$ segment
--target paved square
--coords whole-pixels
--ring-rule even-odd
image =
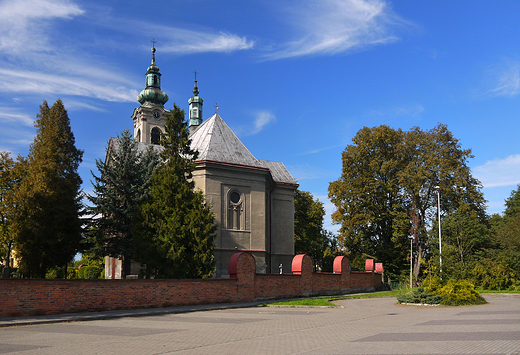
[[[0,354],[381,354],[520,354],[520,295],[486,295],[489,305],[462,307],[422,307],[397,305],[395,298],[347,300],[336,302],[344,308],[290,308],[258,307],[157,315],[65,323],[9,327],[0,328]]]

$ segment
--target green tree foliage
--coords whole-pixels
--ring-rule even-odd
[[[473,275],[472,271],[485,254],[485,250],[490,246],[489,230],[486,221],[481,219],[475,211],[469,210],[464,207],[457,209],[453,214],[447,216],[442,222],[442,256],[443,260],[442,271],[443,278],[464,279],[468,279]],[[432,255],[432,261],[434,265],[438,265],[439,257],[437,249]],[[437,247],[437,241],[433,244]],[[434,228],[435,232],[438,229]]]
[[[394,276],[399,274],[404,267],[408,248],[407,232],[410,227],[408,223],[409,219],[399,184],[399,173],[404,167],[403,147],[404,133],[400,130],[394,130],[387,126],[382,126],[373,128],[362,128],[353,139],[353,144],[346,147],[342,154],[343,166],[341,177],[329,185],[329,196],[337,209],[332,216],[333,222],[341,224],[339,239],[348,252],[353,266],[360,268],[364,266],[355,261],[364,260],[367,256],[374,257],[385,264],[386,273]]]
[[[323,228],[323,219],[325,215],[325,210],[322,202],[315,198],[311,193],[306,191],[296,190],[295,193],[294,237],[295,249],[295,254],[306,254],[311,257],[314,263],[314,267],[326,271],[332,271],[332,263],[335,256],[339,255],[338,248],[335,242],[335,235],[327,231]]]
[[[479,218],[485,218],[484,201],[478,180],[474,179],[467,164],[468,159],[472,158],[470,150],[463,150],[446,126],[441,124],[428,131],[423,131],[418,128],[405,132],[385,126],[361,129],[353,139],[353,144],[346,147],[342,155],[343,165],[341,177],[329,185],[329,196],[337,208],[332,217],[334,222],[341,224],[340,239],[354,260],[360,255],[372,256],[385,264],[385,274],[395,278],[407,268],[409,251],[408,235],[413,236],[415,241],[415,254],[414,273],[417,281],[422,263],[431,249],[429,237],[436,213],[437,199],[435,187],[440,186],[442,197],[442,211],[445,216],[451,215],[462,206],[476,213]]]
[[[506,209],[503,216],[495,215],[492,218],[491,236],[494,246],[488,250],[487,257],[492,260],[492,266],[498,270],[503,270],[503,277],[497,275],[502,281],[497,288],[503,289],[507,286],[511,286],[520,281],[520,184],[516,190],[512,191],[511,195],[505,202]]]
[[[323,232],[323,219],[325,214],[325,210],[321,201],[315,200],[312,194],[306,191],[296,190],[294,204],[295,211],[294,220],[294,241],[296,254],[306,254],[311,257],[315,264],[321,264],[326,244],[325,236]]]
[[[99,257],[104,256],[110,256],[123,260],[125,265],[129,265],[134,251],[134,219],[138,209],[149,193],[152,173],[159,162],[159,157],[151,146],[143,152],[139,151],[137,142],[132,139],[129,129],[122,131],[121,136],[110,141],[107,150],[107,157],[105,161],[96,160],[96,166],[99,172],[99,177],[92,173],[94,190],[92,195],[87,196],[92,205],[87,211],[92,215],[87,241],[88,251]]]
[[[57,100],[51,107],[44,101],[36,120],[37,135],[31,147],[27,162],[24,166],[25,172],[16,196],[17,210],[14,222],[17,232],[15,246],[21,272],[26,276],[44,278],[47,269],[58,266],[65,267],[72,259],[79,249],[81,240],[82,224],[80,217],[83,207],[81,201],[81,179],[77,171],[82,159],[83,152],[75,147],[75,139],[70,127],[70,120],[61,100]]]
[[[23,164],[23,158],[19,157],[19,163],[15,162],[10,156],[10,152],[0,152],[0,261],[5,261],[5,273],[2,274],[3,277],[9,277],[10,268],[12,267],[11,262],[14,241],[16,233],[13,222],[16,211],[16,201],[15,203],[16,189],[18,188],[22,175],[21,165]]]
[[[429,131],[423,131],[416,127],[406,133],[404,138],[406,166],[399,174],[399,180],[408,213],[411,218],[413,233],[416,237],[417,255],[415,259],[414,274],[417,281],[420,272],[421,260],[427,257],[427,252],[429,248],[428,227],[435,218],[437,203],[436,186],[440,186],[441,200],[441,210],[446,217],[463,207],[466,211],[474,211],[483,221],[486,217],[483,195],[480,190],[482,186],[479,181],[472,176],[467,161],[473,157],[470,149],[464,150],[445,125],[440,124]]]
[[[161,135],[161,145],[165,148],[161,153],[163,164],[153,172],[151,191],[149,200],[143,204],[140,217],[142,229],[141,230],[139,248],[141,260],[147,264],[149,273],[153,272],[156,277],[181,278],[204,278],[213,276],[215,262],[213,256],[215,232],[214,214],[209,206],[205,202],[203,192],[195,190],[195,185],[191,178],[195,167],[194,161],[199,153],[191,149],[187,124],[184,120],[185,112],[174,105],[174,109],[166,113],[165,134]]]

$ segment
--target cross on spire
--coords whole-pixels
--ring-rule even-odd
[[[194,71],[195,77],[195,81],[197,81],[197,71],[196,70]]]
[[[218,112],[219,107],[216,102],[214,106],[215,108],[215,113],[219,113]]]
[[[154,40],[156,39],[152,39],[152,64],[155,64],[155,54],[156,50],[155,47],[155,43],[158,43]]]

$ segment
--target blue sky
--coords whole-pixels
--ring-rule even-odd
[[[0,2],[0,150],[26,155],[35,133],[33,123],[44,99],[51,104],[60,97],[68,111],[78,147],[85,151],[80,173],[84,180],[84,191],[91,191],[90,170],[95,170],[95,158],[102,158],[109,138],[132,126],[131,114],[138,105],[136,96],[144,88],[146,71],[151,59],[151,39],[157,40],[156,62],[162,72],[162,89],[171,97],[166,107],[171,108],[174,102],[186,110],[196,70],[200,95],[204,100],[204,118],[211,117],[218,102],[220,115],[257,158],[283,162],[300,184],[300,188],[311,192],[325,204],[328,212],[326,227],[334,231],[339,227],[330,225],[330,214],[333,209],[327,198],[328,183],[339,178],[341,171],[341,153],[360,128],[385,125],[406,130],[416,126],[428,131],[439,123],[446,124],[465,149],[471,148],[475,157],[470,162],[473,173],[483,184],[489,213],[502,213],[504,201],[520,182],[520,148],[518,142],[520,103],[520,1],[441,1],[310,0],[286,1],[199,0],[146,2],[133,0],[115,1],[18,0]]]

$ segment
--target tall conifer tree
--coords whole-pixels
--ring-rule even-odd
[[[187,124],[184,120],[185,112],[174,105],[174,109],[166,113],[165,134],[161,136],[161,144],[164,148],[161,154],[163,165],[155,171],[152,180],[150,199],[143,205],[142,212],[143,226],[150,231],[147,246],[154,253],[148,253],[148,257],[155,254],[155,260],[148,260],[148,264],[155,267],[156,276],[175,278],[201,278],[213,276],[215,262],[213,257],[215,232],[214,215],[209,205],[205,203],[203,192],[195,190],[195,185],[191,178],[195,167],[194,161],[199,154],[191,149]]]
[[[65,267],[73,258],[79,249],[81,239],[82,225],[80,218],[82,208],[80,187],[82,182],[77,170],[82,160],[83,151],[76,148],[75,139],[70,126],[70,120],[61,100],[57,100],[50,109],[46,101],[41,105],[35,126],[38,134],[30,148],[25,174],[17,194],[17,214],[15,219],[17,234],[15,245],[20,269],[25,276],[34,277],[45,277],[47,269],[59,266]]]
[[[124,130],[121,136],[111,142],[107,148],[107,161],[96,160],[96,166],[100,173],[99,177],[93,174],[93,180],[94,194],[87,197],[93,205],[87,209],[92,216],[87,240],[88,250],[98,256],[109,256],[121,259],[127,267],[134,254],[134,233],[135,229],[134,218],[139,206],[144,200],[149,192],[151,178],[154,168],[159,164],[159,156],[154,151],[152,145],[145,152],[139,152],[137,142],[132,139],[130,130]],[[123,279],[127,268],[123,268]]]

